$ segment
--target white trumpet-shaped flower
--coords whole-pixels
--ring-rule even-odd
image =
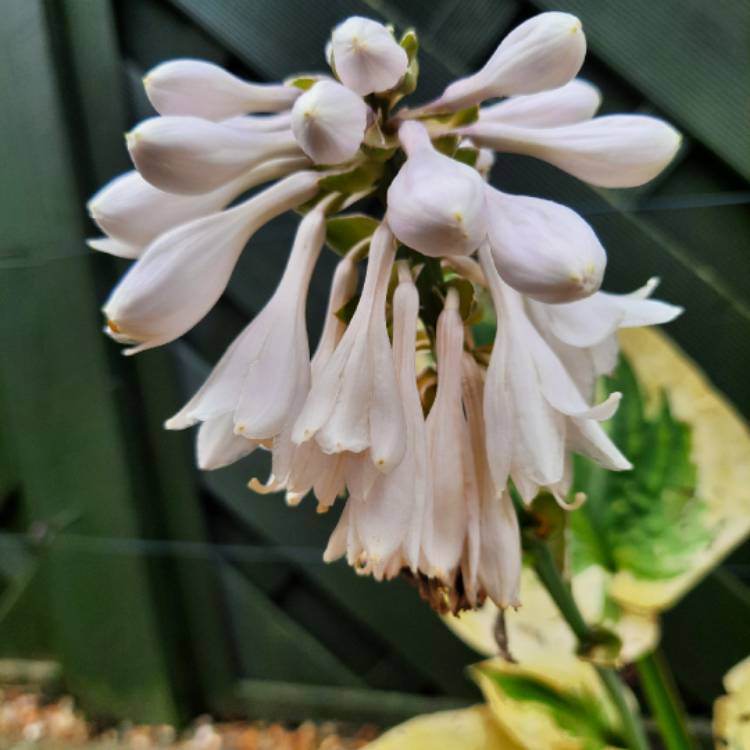
[[[245,81],[233,75],[217,65],[205,61],[190,59],[178,59],[159,64],[148,72],[144,79],[144,85],[149,101],[160,115],[190,115],[210,120],[221,120],[251,112],[275,112],[289,108],[300,94],[300,89],[278,84],[256,84]]]
[[[464,344],[464,325],[459,313],[459,299],[456,290],[451,288],[448,292],[443,310],[438,318],[436,346],[438,380],[436,396],[426,421],[429,457],[433,478],[433,503],[426,543],[426,555],[433,569],[431,573],[440,578],[448,577],[458,566],[462,553],[467,522],[467,506],[464,500],[466,480],[471,468],[467,463],[468,433],[461,401],[462,375],[462,359]]]
[[[361,97],[348,88],[336,82],[323,80],[316,83],[296,101],[292,110],[291,128],[300,147],[315,163],[336,164],[350,160],[358,151],[366,129],[368,116],[368,108]]]
[[[484,399],[484,411],[487,434],[487,454],[496,486],[503,487],[510,476],[524,499],[528,501],[542,488],[548,488],[560,501],[567,490],[566,451],[571,450],[586,455],[612,471],[632,468],[597,423],[613,415],[621,396],[616,392],[602,403],[591,407],[560,360],[532,324],[524,310],[522,297],[502,281],[496,269],[488,245],[480,249],[480,261],[488,282],[498,319],[498,327],[487,375]]]
[[[399,398],[392,352],[386,325],[385,307],[388,284],[395,254],[395,239],[387,223],[383,220],[372,237],[364,287],[356,310],[341,340],[317,380],[294,427],[293,440],[299,444],[314,437],[325,453],[351,452],[356,453],[369,449],[371,460],[378,469],[385,472],[392,470],[404,456],[405,443],[403,410]]]
[[[324,559],[330,561],[346,554],[351,564],[357,564],[359,571],[371,573],[376,579],[391,578],[406,567],[416,574],[422,557],[421,547],[425,514],[431,505],[432,482],[428,462],[424,417],[417,387],[414,354],[419,306],[419,297],[408,267],[401,265],[399,269],[399,283],[393,296],[393,347],[399,394],[405,412],[406,446],[403,458],[389,474],[378,474],[366,494],[358,494],[351,489],[347,504],[325,552]]]
[[[95,194],[87,205],[91,217],[100,228],[111,238],[134,248],[133,254],[126,257],[137,257],[142,249],[161,234],[176,226],[220,210],[242,193],[263,183],[277,179],[308,165],[309,161],[305,157],[278,159],[261,164],[226,184],[210,192],[196,195],[184,195],[164,192],[150,184],[135,169],[114,179]],[[95,247],[106,252],[113,252],[105,247]]]
[[[300,222],[287,266],[277,289],[267,304],[230,346],[205,383],[183,408],[165,424],[169,429],[182,429],[198,422],[206,422],[231,415],[232,433],[255,441],[270,440],[279,434],[307,393],[310,379],[310,361],[305,319],[306,300],[310,279],[325,238],[325,213],[320,207],[309,212]],[[234,446],[231,442],[226,447],[231,458]]]
[[[424,126],[414,121],[406,121],[399,127],[399,138],[408,158],[390,185],[387,196],[388,209],[387,216],[394,233],[401,242],[428,256],[467,255],[475,251],[487,233],[487,221],[484,192],[484,182],[477,171],[436,151]]]
[[[611,115],[559,127],[531,128],[519,127],[496,121],[481,121],[461,129],[461,133],[479,145],[489,147],[498,151],[528,155],[548,162],[582,180],[601,187],[636,187],[649,181],[659,174],[674,157],[681,144],[681,135],[663,120],[643,115]]]
[[[488,186],[487,193],[489,224],[488,236],[497,270],[504,281],[518,291],[534,299],[550,303],[569,302],[592,295],[600,287],[606,264],[606,254],[591,226],[571,209],[554,202],[533,197],[508,195]]]
[[[521,552],[520,533],[517,516],[509,493],[505,487],[496,487],[487,461],[483,403],[484,382],[482,369],[470,354],[464,352],[462,373],[463,399],[469,438],[467,445],[473,477],[466,500],[476,503],[468,512],[467,536],[462,563],[462,582],[469,604],[477,607],[487,595],[498,607],[520,606],[519,591],[521,564]]]
[[[291,434],[295,419],[290,419],[284,430],[274,439],[271,475],[264,485],[254,478],[249,485],[254,491],[264,494],[286,489],[288,503],[295,504],[313,489],[321,510],[328,508],[344,490],[346,462],[351,455],[346,453],[326,454],[314,439],[297,445],[293,443]],[[336,314],[355,295],[358,275],[356,265],[350,257],[344,257],[338,264],[332,280],[327,309],[321,336],[310,366],[312,389],[315,385],[344,333],[346,327]],[[303,398],[297,412],[305,402]]]
[[[535,16],[520,25],[507,35],[484,66],[474,74],[450,84],[439,98],[420,110],[424,112],[454,111],[480,103],[486,99],[531,94],[560,87],[572,80],[580,69],[586,53],[586,42],[579,19],[569,14],[558,12],[547,12]]]
[[[288,177],[236,207],[180,225],[160,236],[148,247],[115,288],[103,309],[108,321],[107,332],[118,341],[138,344],[125,352],[130,354],[172,341],[185,333],[204,317],[221,295],[240,254],[254,232],[276,216],[301,204],[315,195],[321,174],[310,172],[299,172]]]
[[[141,123],[127,135],[127,145],[132,160],[139,173],[150,183],[160,189],[171,193],[188,194],[209,192],[240,176],[263,162],[284,157],[299,157],[303,155],[291,130],[267,131],[247,131],[223,124],[188,116],[152,118]]]
[[[393,88],[400,80],[406,72],[408,60],[405,50],[397,43],[389,30],[381,24],[370,19],[354,16],[339,24],[333,31],[330,48],[333,66],[337,75],[343,84],[361,96]]]
[[[534,94],[510,97],[492,105],[480,109],[479,118],[484,122],[494,121],[521,127],[534,128],[552,127],[571,124],[588,120],[594,116],[601,103],[601,93],[595,86],[581,79],[574,79],[562,87]]]
[[[682,308],[657,300],[649,299],[659,280],[652,279],[641,288],[629,294],[615,294],[599,292],[586,299],[567,304],[548,305],[528,300],[527,308],[536,327],[563,363],[580,390],[587,397],[593,394],[597,376],[610,373],[616,365],[619,349],[616,334],[618,328],[638,327],[668,323],[680,315]]]

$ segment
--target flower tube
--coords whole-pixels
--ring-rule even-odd
[[[364,286],[357,308],[342,338],[311,391],[293,430],[293,442],[300,444],[314,437],[325,453],[348,451],[356,454],[369,448],[371,461],[380,471],[387,472],[394,468],[403,457],[405,446],[403,409],[400,402],[392,353],[386,326],[385,305],[389,278],[395,254],[395,238],[384,220],[373,234]]]

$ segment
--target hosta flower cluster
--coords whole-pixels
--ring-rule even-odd
[[[398,42],[391,29],[366,18],[350,17],[334,29],[326,53],[331,72],[272,85],[249,83],[207,62],[180,59],[157,66],[143,81],[157,116],[140,123],[126,138],[135,169],[107,185],[90,201],[90,213],[106,236],[90,242],[95,249],[136,260],[105,304],[106,331],[132,353],[175,341],[202,319],[221,296],[241,252],[258,229],[284,212],[297,210],[301,217],[284,275],[265,307],[236,338],[198,392],[166,425],[173,430],[198,424],[197,459],[203,469],[222,467],[260,448],[272,452],[272,474],[265,484],[252,479],[255,491],[283,491],[292,506],[313,491],[323,512],[339,498],[346,503],[324,556],[328,561],[344,556],[360,571],[381,579],[407,572],[436,607],[455,610],[490,598],[500,606],[517,605],[521,543],[509,486],[527,503],[542,489],[571,507],[571,453],[581,453],[613,471],[630,466],[599,424],[615,413],[619,393],[594,404],[594,380],[616,364],[616,328],[667,322],[680,310],[649,298],[653,283],[627,296],[599,292],[607,256],[591,226],[570,208],[539,198],[504,193],[486,180],[496,152],[526,154],[601,187],[633,187],[651,180],[671,161],[681,141],[675,130],[658,119],[638,115],[594,116],[601,100],[595,87],[577,78],[586,43],[579,19],[565,13],[543,13],[510,32],[481,70],[448,86],[439,98],[416,108],[401,102],[417,88],[417,39],[410,31]],[[311,358],[304,321],[310,275],[327,240],[344,254],[333,277],[323,333]],[[498,325],[493,347],[475,345],[474,328],[483,299],[491,302]],[[331,243],[332,227],[349,240]]]

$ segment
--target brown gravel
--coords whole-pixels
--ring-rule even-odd
[[[208,716],[197,720],[189,730],[179,733],[173,727],[165,725],[124,725],[95,733],[92,727],[75,708],[73,700],[67,696],[47,703],[38,694],[3,688],[0,692],[0,750],[162,750],[359,750],[378,735],[377,728],[364,726],[354,732],[342,732],[340,727],[332,722],[317,724],[306,722],[292,729],[277,723],[244,722],[214,723]]]

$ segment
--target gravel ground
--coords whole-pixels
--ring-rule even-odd
[[[293,729],[277,723],[214,723],[207,716],[196,720],[191,728],[179,733],[171,726],[153,726],[125,724],[104,730],[95,730],[75,708],[72,699],[66,697],[47,703],[38,694],[9,689],[0,690],[0,750],[299,750],[359,750],[378,735],[377,729],[369,725],[347,733],[333,722],[317,724],[308,721]]]

